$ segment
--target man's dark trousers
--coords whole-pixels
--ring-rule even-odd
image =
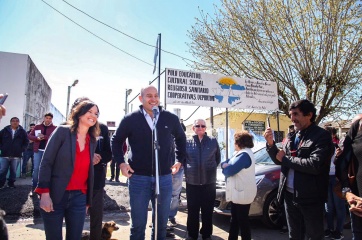
[[[32,149],[28,149],[23,153],[22,164],[22,171],[21,173],[25,175],[26,173],[26,169],[28,160],[31,158],[32,163],[32,167],[31,174],[33,171],[33,165],[34,165],[33,163],[34,153]]]
[[[186,184],[187,202],[188,212],[187,225],[187,229],[189,237],[196,239],[198,238],[199,230],[199,213],[201,208],[202,226],[200,232],[203,238],[211,237],[213,228],[212,223],[212,219],[214,206],[214,202],[216,197],[216,187],[215,183],[211,183],[213,184],[197,185]]]
[[[114,180],[119,180],[120,172],[120,168],[118,164],[112,159],[110,166],[111,170],[111,178],[112,180],[116,179]]]
[[[308,240],[320,240],[324,239],[324,202],[314,202],[310,204],[298,204],[293,201],[293,194],[285,190],[284,195],[284,206],[285,206],[287,222],[289,230],[289,239],[305,239],[304,236],[306,236]]]
[[[102,227],[103,209],[103,205],[104,189],[102,188],[100,189],[93,189],[92,207],[89,208],[90,220],[90,240],[99,240],[101,237]]]

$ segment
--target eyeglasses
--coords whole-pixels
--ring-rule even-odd
[[[198,128],[202,127],[200,128],[206,128],[206,126],[204,125],[196,125],[193,127]]]

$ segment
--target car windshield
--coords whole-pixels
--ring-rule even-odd
[[[254,151],[255,163],[258,164],[266,164],[266,165],[270,164],[274,164],[266,150],[266,147],[260,149],[255,152]]]

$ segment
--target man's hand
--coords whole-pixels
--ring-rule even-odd
[[[179,170],[181,166],[181,164],[182,163],[178,162],[176,163],[171,167],[172,173],[173,175],[177,173]]]
[[[53,206],[52,200],[51,199],[49,193],[45,193],[41,194],[40,204],[40,208],[44,210],[45,212],[49,212],[54,211]]]
[[[4,117],[6,114],[6,108],[2,105],[0,105],[0,121],[3,115]],[[3,94],[0,94],[0,99],[3,98]]]
[[[282,162],[283,156],[284,158],[285,154],[284,150],[279,149],[278,154],[277,152],[276,159],[281,162]]]
[[[128,178],[129,178],[133,175],[131,174],[135,172],[134,171],[130,166],[130,165],[126,163],[121,163],[120,166],[121,171],[123,176],[127,177]]]
[[[43,140],[44,139],[44,135],[41,133],[39,133],[37,137],[38,140]]]
[[[269,126],[264,133],[264,137],[267,142],[268,145],[271,146],[274,144],[273,135],[272,129]]]
[[[94,165],[98,164],[101,160],[102,159],[100,154],[94,153],[93,160],[93,165]]]
[[[338,147],[337,149],[336,147],[336,155],[337,157],[341,155],[343,151],[343,150]]]
[[[355,214],[357,216],[362,217],[362,198],[357,196],[354,194],[350,192],[347,192],[346,195],[346,199],[350,207],[349,209],[351,213]]]

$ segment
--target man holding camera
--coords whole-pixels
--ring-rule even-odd
[[[274,143],[272,130],[269,126],[264,134],[267,144],[267,150],[271,158],[275,164],[281,165],[280,181],[278,193],[278,200],[284,203],[290,239],[306,239],[324,239],[324,204],[327,200],[330,162],[334,149],[330,133],[316,125],[315,121],[316,117],[316,109],[313,103],[308,100],[300,100],[290,104],[289,113],[297,133],[284,143],[281,150]]]

